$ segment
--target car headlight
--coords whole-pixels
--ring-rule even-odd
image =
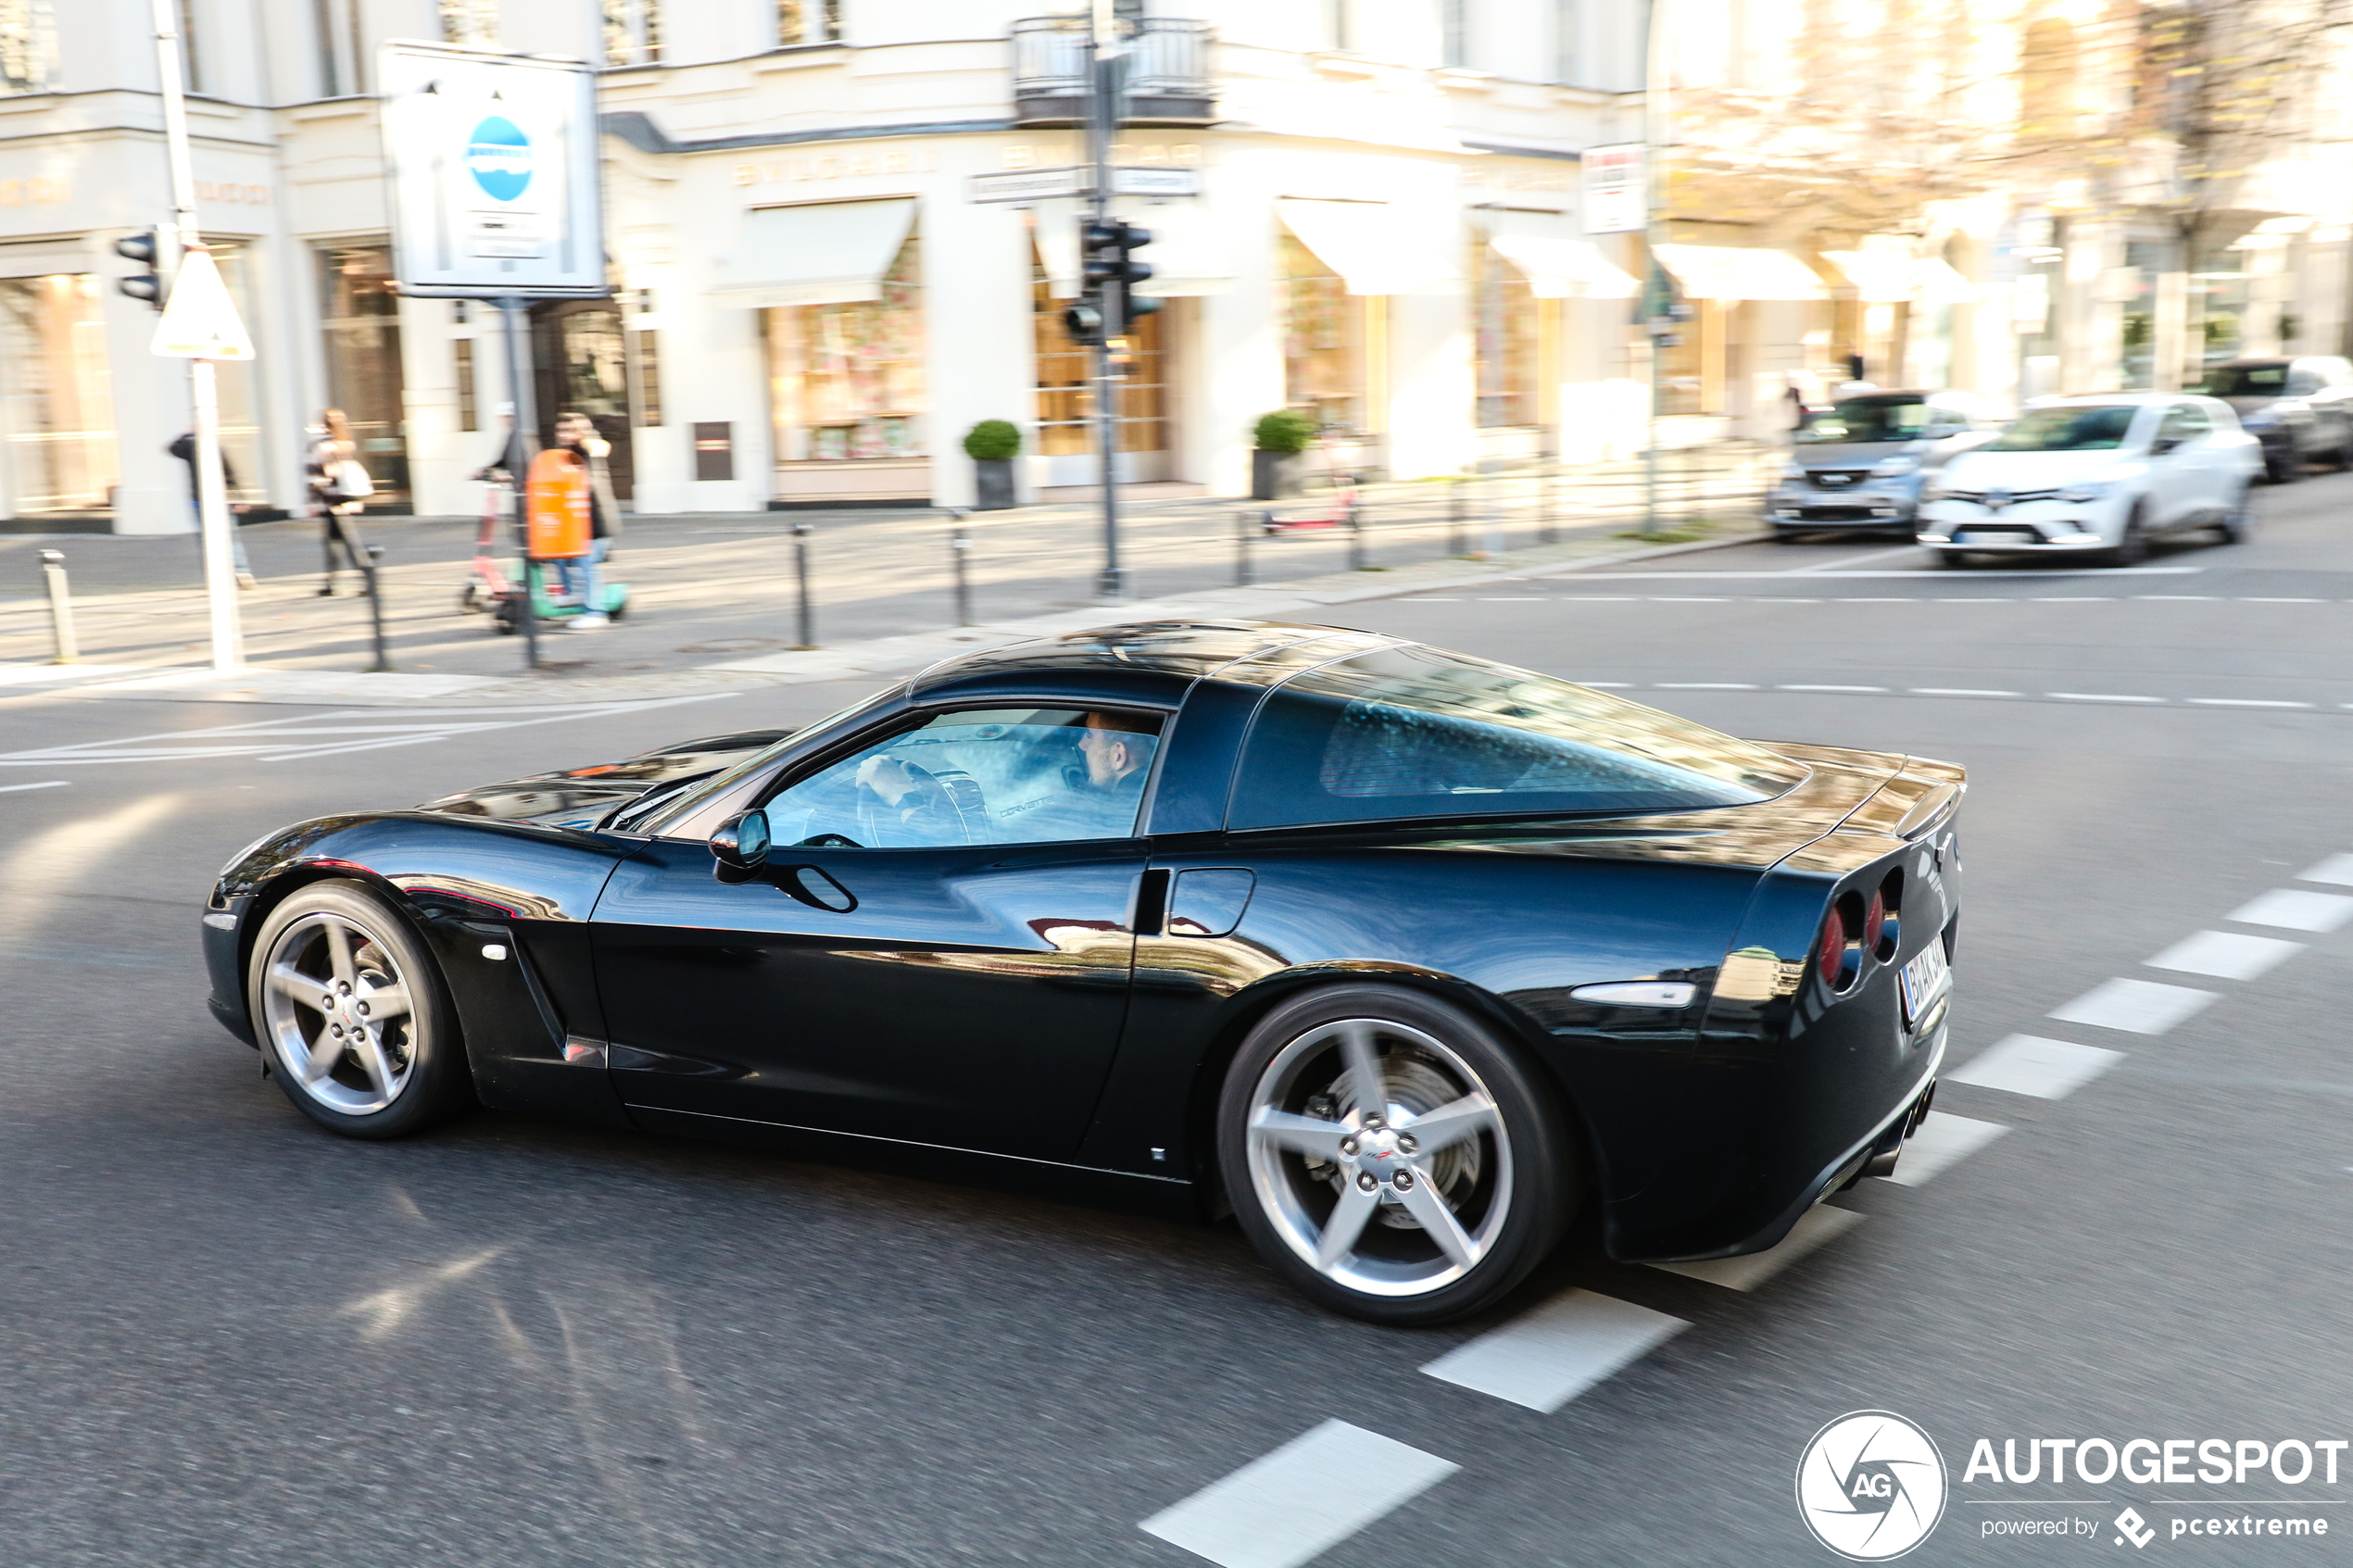
[[[1897,477],[1916,470],[1919,466],[1919,458],[1905,454],[1883,458],[1870,470],[1871,476],[1878,478]]]
[[[1922,503],[1937,501],[1945,498],[1951,492],[1945,483],[1938,480],[1931,480],[1924,483],[1919,498]]]
[[[2099,500],[2108,494],[2113,487],[2111,482],[2089,481],[2079,481],[2062,487],[2058,493],[2059,500],[2071,503],[2086,503]]]

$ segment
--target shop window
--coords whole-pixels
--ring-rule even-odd
[[[1062,318],[1071,301],[1053,297],[1042,262],[1033,262],[1033,298],[1037,388],[1035,406],[1038,455],[1050,457],[1081,456],[1093,452],[1092,350],[1070,339]],[[1123,452],[1159,452],[1168,450],[1166,359],[1163,347],[1164,310],[1139,318],[1128,337],[1129,363],[1119,391],[1118,449]]]
[[[777,42],[784,46],[837,42],[842,38],[841,0],[776,0]]]
[[[1481,242],[1475,247],[1476,310],[1475,351],[1478,425],[1491,428],[1532,425],[1540,422],[1538,381],[1540,314],[1533,292],[1525,277],[1491,246]]]
[[[775,449],[779,461],[913,458],[925,452],[924,328],[918,238],[912,234],[902,245],[874,300],[766,309]]]
[[[610,69],[660,64],[663,56],[660,0],[602,0],[602,27],[603,64]]]
[[[13,480],[15,514],[106,509],[119,472],[101,291],[104,280],[86,274],[58,274],[42,277],[0,280],[0,403]]]
[[[663,414],[658,329],[635,329],[631,334],[636,389],[636,423],[648,427],[659,427],[666,421]]]
[[[401,340],[389,247],[384,245],[337,245],[319,247],[321,313],[324,334],[330,400],[348,417],[359,454],[381,499],[402,500],[409,486]]]
[[[56,51],[53,12],[49,0],[0,0],[0,94],[17,94],[43,93],[48,88]]]
[[[1279,238],[1285,314],[1285,399],[1288,406],[1308,409],[1324,429],[1358,433],[1365,430],[1365,312],[1359,300],[1348,293],[1345,282],[1294,236],[1285,232]]]

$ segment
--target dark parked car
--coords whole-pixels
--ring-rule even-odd
[[[2242,427],[2263,443],[2266,475],[2274,483],[2296,479],[2307,462],[2321,461],[2340,469],[2353,468],[2353,362],[2332,355],[2288,358],[2244,358],[2208,367],[2201,392],[2227,401],[2238,415]]]
[[[329,815],[273,834],[226,867],[203,915],[214,1012],[317,1123],[352,1137],[406,1135],[467,1102],[1118,1199],[1210,1218],[1229,1207],[1274,1268],[1316,1300],[1378,1322],[1435,1323],[1484,1306],[1526,1275],[1581,1212],[1620,1260],[1695,1260],[1769,1248],[1820,1198],[1893,1162],[1925,1112],[1943,1055],[1960,872],[1953,822],[1966,783],[1957,766],[1889,754],[1742,741],[1598,691],[1437,648],[1334,628],[1228,622],[1138,624],[1022,644],[946,662],[799,734],[724,736],[621,762],[493,785],[405,810]]]
[[[1824,532],[1913,533],[1923,487],[1950,459],[1990,437],[1970,394],[1914,390],[1856,394],[1811,414],[1806,424],[1794,433],[1791,458],[1766,505],[1775,536],[1784,541]]]

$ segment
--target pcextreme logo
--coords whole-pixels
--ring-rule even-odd
[[[1795,1488],[1799,1512],[1810,1531],[1830,1550],[1856,1562],[1882,1562],[1905,1555],[1930,1535],[1944,1514],[1948,1494],[1947,1474],[1940,1452],[1925,1430],[1906,1418],[1881,1410],[1844,1414],[1822,1427],[1806,1446],[1797,1467]]]

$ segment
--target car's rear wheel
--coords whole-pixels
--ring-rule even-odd
[[[247,982],[248,1002],[269,1068],[292,1103],[322,1125],[346,1136],[386,1139],[419,1131],[460,1103],[469,1077],[454,1013],[439,972],[421,941],[384,899],[359,883],[338,879],[302,887],[271,910],[254,944]]]
[[[1243,1229],[1273,1268],[1302,1293],[1334,1311],[1394,1325],[1441,1323],[1480,1310],[1517,1285],[1554,1245],[1570,1213],[1576,1176],[1569,1136],[1546,1085],[1487,1029],[1461,1011],[1413,990],[1353,985],[1315,992],[1280,1006],[1252,1031],[1229,1067],[1216,1117],[1221,1173]]]

